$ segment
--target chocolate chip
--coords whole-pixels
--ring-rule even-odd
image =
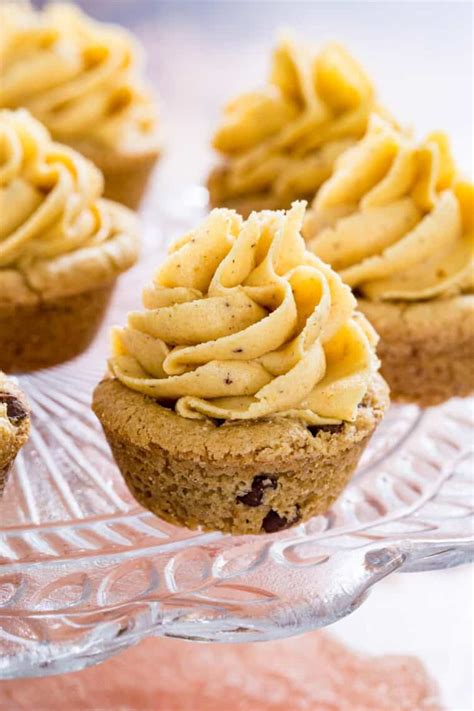
[[[0,404],[6,404],[7,416],[12,423],[17,423],[26,418],[29,412],[19,398],[12,394],[8,393],[0,393]]]
[[[163,408],[169,410],[174,410],[175,405],[175,401],[165,400],[159,400],[158,404]]]
[[[0,492],[2,489],[2,480],[5,479],[11,467],[12,462],[10,460],[5,466],[0,469]]]
[[[277,482],[275,478],[264,474],[254,477],[250,491],[237,497],[237,501],[251,507],[257,507],[262,503],[264,490],[269,489],[277,489]]]
[[[338,424],[320,425],[311,425],[306,428],[311,432],[311,433],[315,438],[319,432],[336,433],[341,431],[343,427],[343,422]]]
[[[285,529],[295,524],[299,520],[300,516],[299,506],[297,506],[296,514],[290,521],[285,517],[280,516],[277,512],[272,509],[269,511],[263,520],[262,525],[262,529],[267,533],[274,533]]]
[[[270,510],[267,514],[263,520],[262,524],[262,528],[265,532],[270,533],[276,532],[285,529],[287,526],[287,517],[281,517],[275,510]]]

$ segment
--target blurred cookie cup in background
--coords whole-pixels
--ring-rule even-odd
[[[101,322],[117,277],[135,263],[138,255],[138,237],[136,216],[123,206],[102,198],[103,180],[100,172],[93,164],[71,148],[54,142],[46,129],[25,110],[2,110],[0,114],[0,297],[0,368],[7,372],[18,372],[44,368],[67,360],[80,353],[89,345]]]
[[[453,396],[465,396],[474,391],[474,186],[458,176],[450,151],[447,137],[441,133],[433,133],[420,143],[401,133],[378,116],[373,116],[366,136],[338,159],[333,176],[321,187],[307,216],[304,231],[308,248],[338,271],[343,280],[356,291],[359,309],[366,315],[380,336],[379,351],[383,374],[390,386],[392,399],[419,403],[425,406],[438,404]]]
[[[336,273],[306,249],[301,233],[305,203],[295,203],[290,211],[253,213],[246,222],[234,210],[214,209],[203,224],[176,242],[143,297],[144,311],[129,313],[126,327],[115,329],[108,377],[94,389],[93,407],[130,491],[141,504],[165,520],[182,526],[242,534],[274,533],[327,510],[345,486],[388,405],[388,388],[378,372],[379,363],[375,354],[376,334],[363,316],[355,312],[355,299]]]
[[[0,497],[2,496],[7,480],[9,472],[18,452],[28,439],[30,424],[30,413],[26,398],[19,388],[0,371]]]
[[[277,45],[273,53],[270,74],[265,85],[260,89],[241,95],[228,103],[213,137],[213,146],[222,157],[207,179],[211,205],[232,207],[246,217],[253,210],[289,208],[294,199],[312,199],[319,186],[331,175],[337,157],[364,135],[371,111],[381,110],[377,105],[374,87],[363,69],[344,47],[336,43],[329,44],[317,52],[292,38],[285,37]]]
[[[105,196],[133,208],[137,208],[143,196],[153,167],[160,153],[160,136],[156,105],[150,89],[143,80],[141,49],[133,37],[124,29],[93,20],[72,4],[52,3],[37,11],[29,4],[6,1],[0,11],[2,22],[2,40],[0,44],[0,108],[26,108],[47,127],[54,139],[73,147],[91,160],[102,171],[105,181]]]

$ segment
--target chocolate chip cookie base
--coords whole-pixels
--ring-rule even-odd
[[[297,524],[327,510],[348,482],[362,453],[388,405],[388,387],[378,374],[359,408],[356,422],[327,427],[307,427],[302,421],[285,419],[221,424],[211,421],[185,419],[159,405],[155,400],[127,388],[115,379],[104,379],[94,391],[93,409],[100,421],[116,461],[132,494],[139,503],[166,521],[193,529],[198,527],[237,534],[272,533]]]
[[[48,300],[42,300],[29,304],[0,304],[0,369],[8,373],[26,372],[48,367],[64,362],[78,355],[88,347],[96,334],[106,310],[114,286],[113,283],[89,291]]]
[[[0,372],[0,404],[6,405],[6,416],[9,421],[9,427],[0,427],[0,496],[2,496],[7,480],[9,472],[18,452],[28,439],[30,423],[29,408],[25,396],[14,384],[9,381],[4,381],[3,377]]]
[[[462,295],[457,297],[421,302],[374,302],[358,299],[359,309],[365,314],[380,336],[378,354],[382,362],[381,372],[390,386],[392,400],[415,403],[423,407],[437,405],[455,396],[466,396],[474,392],[474,295]]]

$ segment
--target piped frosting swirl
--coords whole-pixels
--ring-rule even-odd
[[[25,110],[12,111],[2,110],[0,117],[0,300],[19,300],[23,289],[47,297],[83,291],[111,280],[134,263],[138,251],[136,219],[130,210],[101,198],[103,183],[102,175],[93,164],[69,147],[53,142],[47,130]]]
[[[474,258],[474,186],[457,178],[447,139],[444,134],[434,133],[419,145],[409,136],[403,134],[377,116],[373,116],[366,136],[338,160],[334,174],[321,188],[308,215],[304,230],[310,249],[339,272],[344,281],[370,299],[397,300],[420,300],[452,295],[473,290]]]
[[[55,139],[69,144],[83,140],[92,141],[103,147],[125,151],[156,143],[156,111],[148,89],[144,85],[140,75],[140,52],[132,37],[124,29],[92,20],[71,4],[53,3],[41,11],[34,10],[28,3],[6,2],[0,10],[2,29],[0,40],[0,108],[25,107],[49,129]]]
[[[174,244],[168,257],[143,295],[144,311],[129,313],[127,326],[113,331],[113,355],[109,362],[110,372],[126,386],[163,402],[172,403],[179,415],[190,418],[208,417],[226,420],[245,420],[278,416],[297,417],[309,423],[320,424],[353,420],[378,364],[374,351],[376,336],[364,318],[354,313],[355,301],[350,291],[330,268],[306,250],[300,233],[305,203],[295,203],[290,211],[253,213],[245,223],[234,211],[222,209],[213,211],[202,225]]]
[[[211,197],[216,205],[223,204],[232,199],[255,194],[272,195],[278,206],[288,207],[293,199],[313,196],[318,187],[330,176],[336,158],[365,133],[370,113],[375,109],[375,98],[373,86],[363,70],[342,46],[332,43],[316,53],[287,37],[279,43],[274,52],[270,76],[266,86],[260,90],[245,94],[230,102],[225,109],[224,116],[214,136],[213,145],[225,157],[224,170],[216,173],[210,180]]]

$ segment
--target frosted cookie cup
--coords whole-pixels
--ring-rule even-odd
[[[356,301],[337,275],[306,249],[300,233],[305,204],[297,202],[289,212],[254,212],[246,222],[232,210],[214,210],[200,227],[178,240],[143,296],[145,310],[129,314],[126,328],[115,328],[108,376],[94,391],[93,408],[100,421],[117,463],[134,497],[155,514],[175,524],[236,533],[275,532],[326,510],[343,489],[388,404],[388,389],[377,371],[376,336],[366,319],[354,311]]]
[[[122,28],[94,21],[71,4],[51,3],[42,10],[36,10],[28,3],[7,2],[2,8],[2,42],[0,46],[0,108],[26,108],[47,127],[54,139],[72,147],[87,157],[102,171],[105,181],[105,196],[133,208],[138,207],[146,188],[151,171],[159,155],[161,142],[156,107],[151,92],[142,79],[141,50],[132,36]]]
[[[103,182],[101,174],[90,162],[68,147],[53,142],[45,128],[24,110],[12,111],[5,110],[0,112],[0,276],[0,367],[7,372],[21,372],[47,367],[67,360],[83,351],[90,343],[100,325],[117,276],[135,263],[138,254],[137,219],[127,208],[101,198]]]
[[[25,396],[16,385],[6,378],[0,370],[0,497],[2,496],[7,480],[9,472],[18,452],[28,439],[30,423],[29,408]]]
[[[437,404],[453,396],[465,396],[474,391],[474,189],[472,184],[458,178],[445,135],[436,133],[420,144],[396,131],[392,126],[374,116],[364,139],[340,158],[333,176],[320,190],[307,217],[304,232],[310,250],[329,263],[358,294],[358,307],[368,318],[380,336],[379,351],[383,374],[390,386],[393,399],[418,403],[424,406]]]
[[[211,205],[235,208],[246,217],[253,210],[289,208],[293,200],[303,198],[312,199],[318,188],[331,175],[336,158],[364,135],[370,114],[376,105],[374,88],[364,71],[343,47],[335,43],[327,45],[318,53],[291,39],[281,39],[274,52],[270,75],[265,86],[259,90],[241,95],[228,104],[213,138],[213,145],[222,158],[209,177],[208,184]]]

